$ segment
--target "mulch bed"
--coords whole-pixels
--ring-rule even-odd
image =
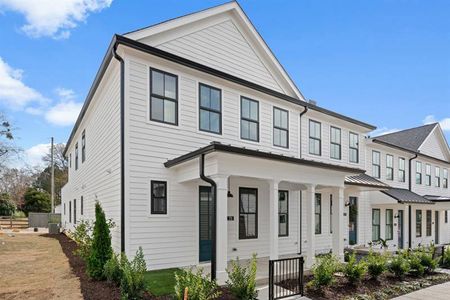
[[[377,299],[389,299],[423,288],[450,281],[450,276],[446,274],[435,273],[419,278],[411,276],[406,276],[402,279],[399,279],[389,274],[383,275],[377,280],[366,278],[364,279],[358,284],[353,285],[349,283],[345,277],[336,277],[334,283],[330,286],[317,289],[310,287],[306,287],[307,283],[312,280],[312,276],[305,276],[305,296],[315,300],[336,299],[346,299],[354,297],[357,295],[370,295]],[[296,282],[286,281],[280,284],[280,285],[288,289],[296,286]],[[414,285],[418,288],[405,287],[408,285]],[[387,296],[385,298],[379,293],[383,293]],[[378,293],[376,298],[374,295]],[[371,298],[363,298],[366,299],[373,299]]]

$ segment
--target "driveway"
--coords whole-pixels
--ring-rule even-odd
[[[0,281],[0,299],[10,300],[11,299],[83,299],[80,290],[80,284],[79,280],[71,271],[68,260],[64,254],[59,243],[56,239],[46,237],[42,235],[30,233],[13,233],[14,236],[0,231],[0,268],[1,272]]]

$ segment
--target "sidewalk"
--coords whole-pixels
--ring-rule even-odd
[[[446,283],[441,284],[430,287],[410,293],[393,299],[394,300],[426,300],[430,299],[437,300],[446,300],[450,299],[450,293],[449,295],[450,287],[450,282],[446,282]]]

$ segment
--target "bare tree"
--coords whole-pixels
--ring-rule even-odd
[[[67,160],[65,159],[64,154],[65,144],[61,143],[59,144],[55,144],[54,147],[54,160],[55,168],[57,168],[61,170],[67,170],[68,166]],[[49,167],[51,163],[51,152],[49,151],[48,153],[43,156],[42,160],[43,160]]]
[[[23,197],[28,187],[30,187],[36,179],[38,173],[36,170],[29,168],[23,168],[19,169],[15,168],[2,168],[0,175],[0,192],[9,194],[18,207],[22,206],[24,198]]]
[[[18,154],[20,150],[13,142],[14,136],[13,138],[12,128],[11,124],[7,120],[5,116],[0,112],[0,168],[4,168],[5,164],[14,156]]]

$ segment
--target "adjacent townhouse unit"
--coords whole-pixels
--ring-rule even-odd
[[[73,230],[79,219],[93,219],[95,200],[101,203],[108,218],[113,218],[117,225],[112,231],[113,248],[131,255],[142,245],[149,268],[156,269],[204,264],[211,267],[211,274],[221,282],[225,281],[227,261],[237,258],[249,258],[255,252],[261,259],[302,254],[306,259],[306,267],[312,266],[316,254],[330,251],[342,259],[345,247],[367,247],[372,240],[387,239],[392,249],[407,247],[408,238],[412,238],[411,246],[432,242],[449,242],[447,215],[449,154],[448,147],[438,125],[425,126],[427,134],[421,128],[413,130],[410,138],[401,133],[367,139],[374,126],[326,109],[306,100],[237,3],[231,2],[125,34],[114,36],[66,146],[65,154],[69,161],[69,180],[62,190],[62,222],[65,230]],[[421,182],[409,185],[410,163],[415,168],[421,162]],[[432,186],[427,186],[427,165],[432,167]],[[412,233],[408,235],[408,217],[413,215]],[[411,145],[412,138],[422,139]],[[430,219],[432,235],[428,234]]]

